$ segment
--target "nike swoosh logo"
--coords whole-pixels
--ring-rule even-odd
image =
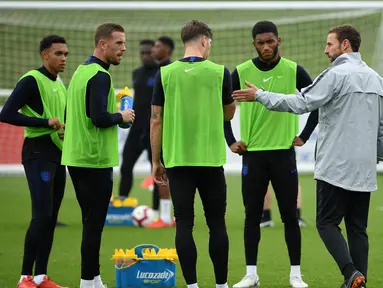
[[[189,69],[185,69],[185,72],[189,72],[195,68],[191,68]]]
[[[58,89],[53,89],[53,92],[56,92],[57,90]]]
[[[267,82],[274,77],[272,77],[271,75],[271,77],[264,79],[263,78],[263,82]]]

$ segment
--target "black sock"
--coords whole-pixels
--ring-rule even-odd
[[[298,219],[301,219],[301,209],[299,208],[297,208],[297,211]]]
[[[347,264],[346,264],[342,270],[342,274],[343,274],[345,279],[346,279],[350,278],[356,269],[354,265],[351,263]]]
[[[271,210],[269,209],[265,210],[263,210],[263,213],[262,222],[269,221],[271,220]]]

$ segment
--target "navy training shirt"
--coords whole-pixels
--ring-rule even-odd
[[[0,113],[0,122],[2,122],[17,126],[36,127],[49,127],[48,123],[48,119],[42,119],[34,117],[29,117],[17,112],[25,105],[27,105],[37,113],[43,115],[44,109],[40,93],[36,80],[33,76],[26,76],[17,83],[15,88],[8,99]],[[31,160],[36,159],[41,159],[45,161],[60,163],[62,151],[55,145],[51,139],[50,135],[45,135],[33,138],[25,138],[22,149],[22,163],[26,163]],[[53,75],[43,66],[37,69],[38,71],[53,81],[59,81],[56,76]]]
[[[93,124],[97,127],[102,128],[106,128],[122,123],[123,119],[121,113],[116,113],[112,114],[107,111],[108,99],[109,92],[111,85],[111,80],[110,75],[104,72],[100,71],[91,78],[88,82],[86,90],[86,116],[91,119]],[[85,63],[85,65],[89,64],[96,63],[103,67],[106,71],[111,66],[94,56],[90,56],[88,60]]]

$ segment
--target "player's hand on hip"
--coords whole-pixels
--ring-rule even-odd
[[[48,118],[48,123],[49,127],[50,127],[55,130],[59,130],[63,128],[64,128],[65,125],[61,123],[59,119],[57,118],[50,118],[49,120]]]
[[[292,147],[299,146],[303,146],[305,143],[302,138],[301,138],[297,136],[296,136],[293,141],[292,146]]]
[[[234,153],[241,155],[245,153],[246,151],[247,153],[247,148],[245,143],[241,141],[239,141],[234,143],[230,146],[230,150]]]
[[[65,139],[64,138],[64,132],[60,131],[62,132],[58,132],[58,135],[61,140]]]
[[[153,167],[152,172],[153,179],[155,183],[161,186],[167,186],[168,184],[168,179],[167,179],[165,167],[161,164],[163,163],[153,163]]]
[[[256,94],[256,93],[259,89],[254,85],[246,81],[245,83],[248,88],[247,89],[237,90],[232,93],[232,95],[233,99],[239,102],[254,102],[254,98]]]
[[[128,123],[133,123],[135,119],[135,114],[134,110],[129,109],[127,110],[120,111],[118,112],[122,115],[123,121],[123,122]]]

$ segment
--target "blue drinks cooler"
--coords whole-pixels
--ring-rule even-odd
[[[157,246],[150,244],[143,244],[131,249],[127,249],[126,251],[115,249],[115,253],[112,258],[115,262],[116,280],[116,288],[126,288],[165,287],[176,287],[176,266],[175,261],[179,259],[175,249],[161,249]]]
[[[133,219],[132,215],[133,211],[138,204],[137,198],[127,197],[113,197],[113,195],[109,203],[106,220],[105,221],[105,226],[134,226]]]

